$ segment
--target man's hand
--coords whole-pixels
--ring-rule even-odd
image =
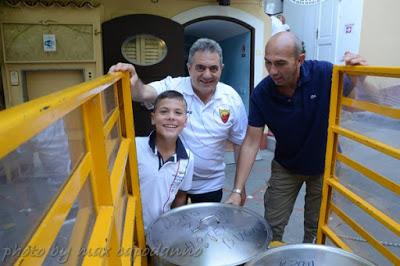
[[[358,54],[354,54],[350,52],[346,51],[344,55],[343,60],[345,63],[345,65],[354,66],[358,65],[367,66],[368,64],[366,60],[359,55]]]
[[[244,187],[241,194],[232,192],[229,197],[225,202],[225,203],[232,204],[238,206],[243,206],[245,203],[247,197],[246,193],[246,189]]]
[[[343,60],[344,61],[346,66],[358,66],[356,65],[363,66],[367,66],[368,64],[366,60],[359,55],[358,54],[354,54],[350,52],[346,51],[344,55]],[[352,84],[352,89],[359,84],[363,84],[365,80],[366,77],[364,76],[348,76],[351,78]],[[350,97],[356,98],[355,94],[352,93]]]
[[[137,82],[138,82],[139,78],[136,71],[134,66],[132,64],[122,63],[118,63],[115,65],[111,66],[108,72],[108,73],[119,72],[129,72],[130,76],[130,81],[132,89],[133,88],[135,87]]]
[[[112,66],[111,66],[108,73],[121,72],[129,72],[130,76],[131,90],[132,98],[134,101],[152,103],[155,99],[157,96],[157,92],[152,86],[145,84],[140,80],[135,68],[132,64],[120,63],[117,64]]]

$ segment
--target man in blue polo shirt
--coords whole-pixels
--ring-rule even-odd
[[[269,75],[258,84],[251,96],[248,127],[245,139],[240,151],[235,180],[235,187],[242,188],[248,176],[257,153],[265,124],[273,132],[276,139],[276,147],[274,159],[271,166],[271,175],[264,198],[265,210],[265,217],[272,227],[274,241],[281,241],[296,199],[303,182],[307,183],[306,188],[304,221],[304,243],[314,242],[317,229],[322,190],[322,176],[324,169],[332,70],[334,66],[329,62],[305,60],[301,42],[292,32],[282,32],[271,37],[266,46],[265,53],[265,63]],[[358,55],[346,53],[344,58],[346,65],[366,65],[366,61]],[[228,202],[239,204],[240,198],[232,194]],[[353,88],[351,79],[345,78],[345,86],[349,89]]]

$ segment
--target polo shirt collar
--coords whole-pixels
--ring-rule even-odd
[[[183,86],[183,93],[187,95],[191,95],[191,96],[195,95],[192,85],[191,78],[189,75],[186,80],[189,84],[186,85],[188,86]]]
[[[300,78],[298,82],[298,87],[302,86],[305,83],[311,80],[311,76],[309,66],[303,63],[300,68]]]
[[[176,143],[176,150],[174,155],[169,159],[166,161],[174,160],[172,161],[176,162],[181,159],[187,159],[189,158],[185,148],[182,142],[178,136]],[[149,145],[155,155],[158,156],[158,152],[157,148],[155,144],[156,132],[154,129],[150,134],[149,137]]]

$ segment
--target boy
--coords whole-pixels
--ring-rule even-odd
[[[186,124],[187,118],[187,104],[182,94],[176,91],[165,91],[158,96],[154,103],[154,109],[151,115],[151,122],[155,126],[155,130],[147,137],[137,137],[136,141],[141,195],[142,199],[144,226],[146,231],[151,223],[157,219],[162,213],[166,212],[172,208],[186,204],[186,193],[191,187],[193,172],[193,155],[190,151],[186,149],[178,136]]]

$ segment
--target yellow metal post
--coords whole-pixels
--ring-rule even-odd
[[[105,140],[103,133],[103,124],[100,103],[101,105],[101,100],[100,93],[83,105],[84,124],[86,137],[85,137],[88,150],[91,151],[92,156],[93,174],[91,177],[92,185],[94,186],[93,191],[96,210],[102,205],[106,205],[111,206],[112,204],[111,188],[108,169],[107,167],[108,163],[107,158]]]
[[[122,96],[123,102],[120,106],[123,117],[124,122],[122,128],[122,132],[125,137],[132,140],[129,150],[127,178],[129,179],[130,188],[127,188],[135,198],[139,199],[141,198],[139,186],[139,179],[137,163],[136,145],[135,140],[133,115],[131,100],[130,82],[128,73],[124,73],[126,78],[122,80]],[[138,248],[143,251],[146,248],[144,230],[143,220],[142,215],[142,207],[141,200],[137,200],[135,206],[135,225]],[[141,261],[141,265],[147,265],[147,259],[145,256]]]

